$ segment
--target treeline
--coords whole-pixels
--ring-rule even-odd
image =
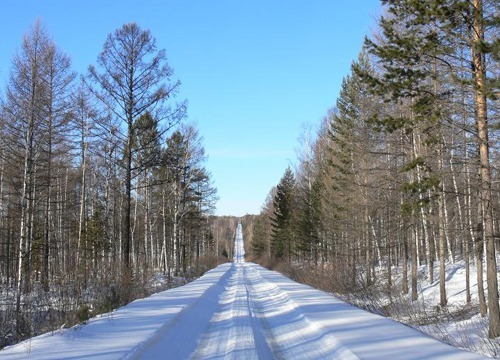
[[[252,255],[264,261],[308,264],[313,268],[327,268],[338,292],[348,292],[382,283],[389,295],[393,290],[394,268],[402,271],[401,292],[417,300],[419,279],[417,273],[418,265],[427,265],[429,284],[439,279],[441,308],[447,305],[445,270],[447,264],[460,260],[465,261],[467,302],[476,301],[483,316],[489,315],[489,337],[500,337],[500,319],[497,274],[497,255],[500,233],[500,189],[498,145],[500,46],[499,37],[500,10],[498,1],[422,0],[389,1],[383,2],[385,13],[380,19],[378,33],[367,39],[357,60],[352,64],[351,73],[345,77],[335,106],[325,117],[316,136],[305,136],[297,168],[288,168],[264,205],[261,213],[252,224]],[[479,299],[471,299],[471,284],[477,284]],[[487,273],[487,296],[483,284],[483,267]],[[477,279],[470,279],[471,266],[476,266]]]
[[[37,23],[26,35],[12,62],[9,79],[1,100],[0,125],[0,317],[2,345],[35,334],[47,324],[53,326],[83,305],[85,310],[101,301],[101,310],[106,311],[145,294],[153,275],[160,273],[166,276],[187,276],[195,270],[215,265],[222,250],[227,254],[229,239],[222,240],[216,236],[225,236],[223,226],[236,227],[212,216],[217,196],[209,171],[205,167],[205,155],[201,137],[196,128],[183,122],[186,117],[186,102],[173,102],[181,82],[175,81],[164,50],[159,50],[152,34],[133,23],[124,25],[108,36],[94,66],[80,76],[72,70],[70,58],[58,47],[41,24]]]

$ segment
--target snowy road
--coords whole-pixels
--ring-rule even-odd
[[[457,349],[442,343],[403,325],[382,317],[365,312],[349,305],[328,294],[294,282],[279,274],[244,261],[243,241],[240,225],[237,230],[234,263],[219,266],[191,284],[157,294],[149,298],[136,301],[108,315],[92,320],[84,326],[38,337],[4,350],[0,352],[0,359],[249,359],[475,359],[484,359],[484,357]]]

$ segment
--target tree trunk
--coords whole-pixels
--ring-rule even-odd
[[[167,243],[167,227],[166,212],[165,195],[165,191],[163,188],[162,195],[162,234],[163,238],[162,247],[163,266],[164,274],[167,274],[169,279],[170,279],[170,274],[168,258]]]
[[[123,292],[125,297],[130,297],[130,293],[132,281],[131,252],[131,240],[132,236],[131,231],[131,226],[132,206],[131,202],[132,190],[131,192],[132,184],[132,158],[133,136],[133,119],[129,117],[128,119],[128,134],[126,146],[126,152],[125,161],[126,165],[125,172],[125,203],[123,225],[123,234],[122,238],[123,244],[123,268],[122,272]],[[129,299],[124,299],[123,302],[128,302]]]
[[[486,243],[487,276],[488,292],[488,306],[490,314],[489,333],[489,338],[495,338],[500,336],[500,314],[495,246],[493,216],[491,196],[491,175],[489,154],[488,131],[486,82],[485,55],[481,49],[483,49],[484,33],[483,0],[473,0],[473,13],[474,17],[473,30],[472,63],[475,86],[476,123],[478,135],[479,145],[481,184],[481,199],[484,217],[484,239]]]
[[[52,183],[52,114],[49,114],[49,117],[47,131],[47,159],[47,192],[45,208],[44,242],[43,261],[42,284],[45,292],[49,292],[49,262],[50,250],[51,236],[50,225],[51,221]]]
[[[484,284],[483,275],[483,263],[484,249],[483,230],[483,226],[481,221],[477,226],[475,244],[476,263],[476,267],[478,288],[478,293],[480,312],[481,316],[485,317],[487,313],[487,306],[485,298]]]
[[[418,234],[418,230],[416,224],[413,225],[413,230],[410,242],[411,262],[411,286],[412,290],[411,295],[413,301],[418,300],[417,273],[417,250]]]
[[[433,237],[429,236],[428,223],[428,218],[427,213],[423,206],[420,206],[419,209],[420,215],[423,231],[423,249],[427,248],[427,253],[425,254],[427,258],[428,270],[429,282],[433,284],[434,278],[434,255],[433,250],[434,246],[433,241]],[[421,143],[421,139],[419,135],[415,134],[415,130],[412,134],[412,139],[413,159],[417,159],[420,155],[418,149]],[[422,180],[422,176],[420,166],[417,166],[415,170],[417,181],[420,183]],[[423,194],[419,191],[419,200],[423,202]],[[417,262],[419,259],[418,248],[416,248],[417,256]],[[414,245],[417,246],[419,242],[418,237]]]
[[[370,233],[369,228],[369,220],[368,207],[369,206],[365,205],[364,218],[364,235],[366,239],[365,244],[366,249],[365,250],[365,255],[366,277],[366,283],[369,287],[372,283],[371,265],[372,261],[372,246]]]
[[[82,246],[82,239],[84,227],[85,217],[86,191],[87,193],[86,171],[87,167],[86,154],[87,150],[86,139],[86,119],[82,119],[81,134],[81,184],[80,205],[79,214],[78,235],[76,257],[76,262],[79,267],[80,259],[79,259]]]
[[[444,308],[447,304],[446,289],[446,270],[445,266],[446,250],[446,229],[447,221],[446,223],[445,194],[443,157],[442,144],[438,144],[438,166],[441,179],[441,183],[438,189],[439,191],[438,204],[439,248],[439,261],[440,269],[439,267],[440,289],[440,306]]]
[[[18,316],[18,321],[20,321],[19,317],[21,304],[21,296],[23,288],[23,278],[24,280],[23,272],[24,258],[25,254],[24,250],[26,239],[26,225],[28,214],[28,201],[27,197],[30,159],[29,158],[30,154],[28,146],[25,151],[23,185],[21,195],[21,205],[20,228],[19,240],[18,257],[18,263],[16,287],[16,312]],[[19,326],[18,322],[17,326]]]
[[[446,243],[445,233],[444,208],[444,191],[439,196],[438,202],[439,212],[439,263],[440,267],[439,271],[440,275],[440,306],[444,308],[447,304],[446,291],[446,282],[445,261],[446,253],[445,249]]]

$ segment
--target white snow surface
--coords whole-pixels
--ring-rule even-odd
[[[395,321],[356,308],[326,293],[295,282],[280,274],[244,260],[242,229],[240,224],[237,229],[234,262],[221,265],[190,284],[135,301],[111,313],[92,319],[86,324],[36,337],[0,351],[0,359],[228,359],[451,359],[483,359],[487,358],[448,345]]]

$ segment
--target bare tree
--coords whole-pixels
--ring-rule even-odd
[[[8,119],[8,146],[15,157],[10,165],[16,169],[18,163],[23,164],[19,169],[19,195],[20,215],[19,219],[17,285],[16,313],[20,314],[22,291],[29,286],[29,273],[31,246],[32,246],[33,224],[30,220],[34,210],[34,198],[36,167],[36,163],[41,153],[40,140],[44,130],[44,107],[47,93],[45,81],[47,53],[50,43],[47,34],[38,21],[33,28],[25,35],[20,51],[14,58],[7,90],[7,100],[5,106]]]
[[[179,121],[184,115],[185,107],[184,103],[172,108],[166,106],[167,100],[171,99],[180,86],[180,82],[168,83],[173,73],[166,60],[165,50],[157,50],[156,41],[149,30],[142,30],[135,22],[124,25],[108,36],[102,51],[97,60],[99,69],[90,65],[88,78],[91,91],[114,116],[123,123],[122,137],[124,157],[123,161],[125,170],[125,196],[123,234],[123,274],[125,283],[129,284],[131,280],[131,221],[133,177],[133,156],[135,136],[134,122],[139,116],[148,111],[159,121],[167,121],[168,128]]]

